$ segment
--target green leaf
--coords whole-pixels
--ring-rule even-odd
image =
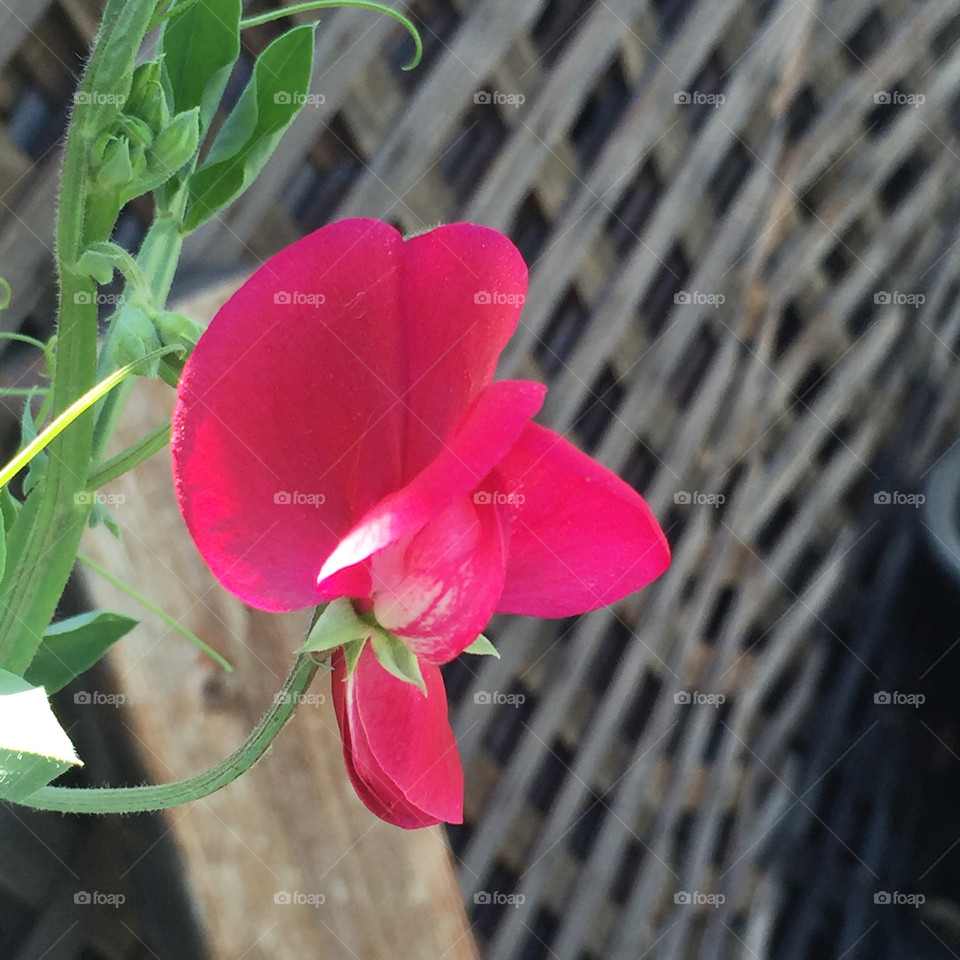
[[[328,604],[312,628],[303,646],[296,653],[319,652],[326,651],[369,636],[373,628],[358,617],[349,599],[339,598]]]
[[[240,36],[241,0],[202,0],[173,15],[164,25],[160,41],[160,49],[163,54],[164,77],[173,95],[175,113],[200,108],[201,128],[206,130],[217,109],[231,71],[240,54]]]
[[[382,628],[374,628],[372,635],[373,650],[382,667],[396,677],[418,687],[426,697],[427,692],[417,658],[413,651],[395,636]]]
[[[153,144],[147,148],[145,169],[134,181],[120,190],[119,197],[122,204],[160,187],[173,177],[193,157],[199,142],[199,124],[198,111],[194,109],[177,115],[167,128],[160,132]]]
[[[98,284],[103,285],[109,284],[112,280],[115,267],[114,261],[109,255],[88,249],[80,258],[77,264],[77,272],[92,277]]]
[[[45,451],[41,451],[30,461],[28,469],[22,485],[24,494],[29,494],[37,485],[45,474],[48,461],[48,455]],[[32,394],[26,398],[24,405],[21,432],[21,449],[37,439],[38,434],[32,411]]]
[[[88,520],[88,527],[93,529],[102,524],[107,528],[114,537],[122,542],[122,533],[119,524],[110,512],[102,503],[94,500]]]
[[[95,611],[67,619],[51,625],[45,632],[43,640],[24,676],[31,685],[44,687],[50,695],[59,690],[98,661],[110,646],[132,630],[140,622],[134,618],[106,611]]]
[[[500,655],[489,639],[482,634],[462,652],[478,655],[490,655],[500,659]]]
[[[0,277],[0,310],[6,309],[10,305],[12,293],[9,284],[4,278]]]
[[[308,91],[313,67],[315,23],[294,28],[273,41],[257,59],[250,81],[217,136],[206,160],[189,180],[190,202],[183,232],[189,233],[211,218],[246,190],[269,159],[287,128],[302,108],[303,99]]]
[[[0,799],[16,801],[21,800],[48,784],[71,766],[81,765],[70,740],[53,713],[43,688],[34,686],[22,678],[5,670],[0,670]]]

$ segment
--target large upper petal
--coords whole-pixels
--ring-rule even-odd
[[[496,609],[500,612],[551,618],[565,617],[598,609],[642,588],[666,570],[671,557],[665,536],[645,501],[625,482],[551,430],[531,423],[491,476],[482,485],[484,491],[514,498],[502,508],[510,517],[510,537],[504,590]]]
[[[380,666],[368,642],[351,677],[347,680],[345,661],[340,649],[333,656],[332,692],[348,773],[362,801],[378,817],[403,828],[425,827],[439,822],[462,823],[463,805],[463,773],[456,744],[448,719],[448,707],[440,669],[431,663],[420,663],[427,690],[426,697],[415,687],[390,675]]]
[[[272,257],[221,309],[200,341],[182,376],[172,440],[175,481],[181,509],[196,544],[221,583],[246,602],[267,610],[292,610],[317,603],[316,577],[325,559],[351,527],[378,502],[407,483],[439,453],[451,431],[491,378],[498,354],[518,321],[519,304],[475,304],[475,289],[525,290],[526,268],[511,242],[494,231],[466,224],[451,225],[404,243],[392,226],[355,218],[324,227]],[[276,503],[281,493],[312,496],[312,503]]]

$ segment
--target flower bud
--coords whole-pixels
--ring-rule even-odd
[[[155,325],[141,308],[132,306],[125,306],[118,313],[113,321],[109,337],[111,359],[117,367],[138,361],[151,352],[159,349],[160,344]],[[156,358],[140,370],[143,375],[157,376],[159,369],[159,358]]]
[[[134,173],[131,158],[129,141],[124,137],[110,139],[105,145],[102,156],[102,164],[96,176],[97,186],[107,190],[119,188],[127,184],[133,179]]]
[[[144,121],[150,128],[154,135],[160,132],[169,122],[169,112],[164,91],[160,81],[161,65],[159,60],[150,60],[138,66],[134,72],[130,94],[124,106],[124,111],[127,115]]]
[[[171,176],[191,159],[197,148],[199,140],[199,110],[195,108],[178,114],[170,124],[158,134],[151,151],[151,167],[167,173],[167,177]]]

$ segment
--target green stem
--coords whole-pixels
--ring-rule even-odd
[[[216,767],[200,775],[171,784],[113,788],[88,788],[44,787],[19,804],[35,809],[58,811],[67,813],[120,814],[160,810],[201,799],[224,787],[253,766],[267,751],[279,733],[293,717],[302,694],[308,688],[321,664],[312,655],[302,655],[297,658],[284,686],[272,705],[243,745]]]
[[[171,423],[167,421],[111,459],[101,464],[88,475],[86,486],[88,490],[94,490],[116,479],[164,448],[170,440]]]
[[[153,613],[171,628],[213,659],[228,672],[234,671],[232,665],[217,652],[163,609],[133,587],[115,576],[107,569],[83,553],[78,553],[77,559],[138,603]]]
[[[314,2],[306,2],[279,8],[241,20],[240,25],[241,30],[260,25],[282,18],[326,8],[350,7],[375,11],[391,17],[401,24],[409,31],[415,42],[415,54],[411,61],[401,69],[405,71],[412,70],[419,63],[422,56],[422,42],[416,27],[408,17],[394,9],[371,0],[314,0]]]

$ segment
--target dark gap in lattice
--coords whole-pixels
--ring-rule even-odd
[[[845,449],[854,436],[854,425],[849,421],[842,421],[828,434],[816,455],[816,461],[822,466],[826,466],[840,450]]]
[[[281,203],[290,217],[304,233],[311,232],[328,221],[347,194],[363,164],[361,151],[353,139],[341,114],[337,113],[311,149],[307,160],[281,196]]]
[[[696,818],[693,812],[684,809],[677,818],[672,832],[673,850],[669,862],[674,863],[681,861],[685,858],[693,832]]]
[[[620,905],[625,905],[638,875],[646,854],[646,849],[639,839],[634,839],[629,842],[624,849],[617,867],[610,889],[609,897],[611,901]]]
[[[754,162],[751,154],[738,137],[734,137],[733,142],[707,186],[708,191],[713,198],[718,216],[724,214],[746,181]]]
[[[751,0],[754,10],[754,15],[758,25],[762,25],[769,15],[781,0]]]
[[[834,246],[822,259],[821,266],[824,272],[830,280],[836,282],[848,271],[852,261],[852,257],[841,238]]]
[[[668,513],[663,526],[663,530],[666,536],[672,551],[677,549],[681,541],[686,528],[689,515],[689,509],[682,510],[675,506]]]
[[[862,299],[849,315],[846,322],[848,329],[853,337],[859,337],[871,326],[877,315],[878,311],[872,293]]]
[[[684,411],[692,400],[698,388],[705,378],[711,362],[719,346],[719,337],[708,324],[703,324],[688,346],[670,379],[670,388],[674,395],[679,411]]]
[[[588,668],[584,680],[585,685],[599,698],[605,693],[613,677],[617,667],[633,635],[632,630],[617,616],[611,623],[598,650]]]
[[[756,656],[760,654],[768,643],[771,632],[757,624],[753,624],[745,631],[741,647],[743,652],[752,656]]]
[[[542,814],[547,814],[560,791],[564,780],[575,760],[575,750],[571,748],[562,740],[558,738],[552,742],[548,751],[542,760],[529,790],[528,798],[533,806]]]
[[[415,52],[414,40],[405,28],[398,26],[394,32],[394,39],[389,48],[388,59],[393,74],[403,88],[408,91],[418,85],[430,68],[448,46],[448,42],[460,23],[460,14],[448,0],[414,0],[407,13],[418,29],[422,40],[423,50],[421,61],[414,70],[405,72],[402,68],[412,60]]]
[[[950,98],[947,104],[945,112],[948,121],[954,135],[960,137],[960,95]]]
[[[498,860],[485,879],[483,890],[475,895],[471,918],[474,932],[480,940],[488,940],[494,933],[507,906],[506,900],[497,903],[494,894],[509,896],[515,888],[519,878],[515,872]],[[509,909],[514,909],[512,904]]]
[[[803,220],[809,222],[813,220],[817,215],[817,210],[822,199],[820,185],[820,181],[815,181],[808,189],[797,197],[797,208]]]
[[[531,31],[530,36],[540,57],[542,67],[547,70],[555,61],[573,35],[579,25],[592,9],[597,0],[549,0]]]
[[[943,58],[960,40],[960,13],[951,19],[943,26],[930,43],[931,51],[937,60]]]
[[[951,353],[955,356],[960,356],[960,335],[960,330],[954,338],[954,340],[950,347]]]
[[[731,586],[724,586],[719,592],[705,630],[703,640],[709,644],[714,644],[719,636],[725,621],[732,608],[732,603],[736,595],[735,588]]]
[[[774,682],[761,703],[760,708],[761,715],[765,717],[773,716],[779,713],[799,679],[801,675],[801,664],[795,660],[786,667],[781,675]]]
[[[881,203],[888,212],[894,210],[915,188],[930,165],[930,160],[919,148],[906,158],[896,169],[881,187],[878,194]]]
[[[723,816],[710,861],[714,865],[718,867],[726,863],[727,857],[734,834],[736,822],[736,813],[729,812]]]
[[[482,743],[484,749],[500,767],[505,765],[522,737],[524,729],[536,706],[536,695],[521,682],[514,680],[506,692],[508,696],[522,695],[525,700],[521,703],[508,702],[496,706],[494,716],[485,732]]]
[[[812,87],[809,83],[800,88],[792,99],[788,107],[785,137],[788,144],[793,145],[802,138],[818,115],[820,107]]]
[[[934,324],[935,328],[940,329],[951,314],[957,304],[958,297],[960,297],[960,279],[956,279],[950,282],[946,295],[943,298],[935,315]]]
[[[580,860],[586,860],[600,832],[601,827],[608,810],[608,801],[606,797],[601,798],[591,793],[577,813],[574,824],[571,828],[567,845],[571,855]]]
[[[878,8],[874,8],[863,20],[855,31],[847,40],[843,46],[843,50],[846,55],[851,66],[863,67],[872,56],[881,48],[887,37],[888,31],[883,15]]]
[[[652,715],[663,686],[662,679],[649,668],[644,670],[642,680],[637,688],[620,724],[619,735],[631,743],[638,741],[643,733]]]
[[[6,125],[11,138],[32,161],[39,161],[66,131],[66,108],[62,105],[53,105],[35,87],[27,86],[17,99]]]
[[[441,668],[448,701],[454,709],[460,704],[469,687],[479,672],[479,665],[474,657],[458,657],[441,667]]]
[[[255,60],[274,39],[296,26],[295,21],[288,17],[272,21],[253,27],[244,29],[241,34],[241,47]],[[243,13],[245,17],[255,16],[276,11],[280,5],[264,0],[252,0],[244,5]]]
[[[580,158],[584,168],[589,167],[616,126],[629,102],[630,91],[620,59],[616,57],[598,80],[570,132],[570,139]]]
[[[466,850],[474,830],[474,824],[465,820],[463,824],[446,824],[446,831],[450,846],[454,856],[458,858],[462,857]]]
[[[793,407],[797,412],[801,412],[811,407],[828,382],[824,368],[819,360],[815,360],[808,367],[797,386],[793,400]]]
[[[554,378],[565,364],[588,321],[589,314],[575,287],[571,285],[566,291],[549,322],[543,335],[538,341],[534,351],[546,379],[550,380]]]
[[[729,728],[731,715],[734,707],[733,701],[729,698],[718,706],[707,705],[703,708],[716,712],[711,721],[711,730],[702,757],[702,763],[707,764],[713,763],[717,758],[725,733]],[[712,694],[717,691],[707,691]]]
[[[573,634],[574,630],[581,618],[580,614],[559,620],[554,620],[548,621],[551,626],[551,631],[555,637],[556,643],[561,644],[569,642]]]
[[[686,579],[681,590],[680,598],[682,603],[688,603],[696,592],[700,584],[700,576],[697,574],[693,574]]]
[[[440,159],[439,166],[458,203],[464,204],[506,139],[507,130],[494,103],[474,105],[463,118],[451,143]]]
[[[617,256],[622,257],[628,252],[638,238],[653,212],[663,189],[663,182],[658,174],[653,157],[645,161],[607,221],[606,228],[607,238]]]
[[[129,252],[134,254],[138,249],[148,229],[128,206],[121,211],[113,230],[110,240]],[[122,285],[122,281],[115,277],[112,283]]]
[[[726,512],[733,500],[735,494],[747,471],[746,466],[742,463],[737,463],[721,477],[723,482],[718,492],[725,498],[718,506],[714,508],[717,524],[723,519]]]
[[[688,112],[687,117],[692,130],[697,131],[710,114],[718,108],[714,103],[710,102],[708,98],[721,93],[727,78],[727,73],[718,53],[714,52],[706,62],[702,71],[693,82],[693,90],[689,93],[705,95],[706,99],[699,97],[693,97],[689,103],[682,108]]]
[[[528,924],[529,933],[521,949],[518,960],[548,960],[557,956],[550,947],[560,927],[560,919],[553,911],[546,907],[541,906],[537,911],[531,928]]]
[[[886,85],[886,90],[879,90],[874,93],[874,107],[866,116],[866,124],[869,136],[875,138],[889,127],[904,109],[917,109],[903,101],[899,95],[908,96],[910,91],[905,88],[904,82],[891,80]]]
[[[660,24],[660,28],[664,38],[668,38],[675,34],[687,16],[691,8],[694,4],[694,0],[653,0],[653,5],[657,13]]]
[[[757,535],[757,546],[760,552],[765,553],[769,551],[781,537],[797,512],[797,505],[794,500],[788,498],[779,504],[773,514],[761,528]]]
[[[784,582],[793,595],[800,596],[811,580],[821,567],[823,559],[823,552],[812,545],[808,545],[790,567]]]
[[[581,438],[585,450],[592,451],[600,441],[607,427],[616,414],[625,394],[625,390],[618,380],[612,367],[607,363],[590,388],[590,392],[579,410],[573,427]]]
[[[64,111],[67,103],[72,102],[77,83],[77,71],[88,53],[86,39],[79,35],[74,25],[59,4],[42,4],[47,7],[36,25],[27,35],[12,60],[18,72],[27,79],[27,83],[38,91],[48,103],[55,104],[58,112]],[[17,15],[8,5],[8,17]]]
[[[670,251],[650,287],[640,307],[640,314],[651,337],[657,337],[662,330],[675,302],[675,295],[681,292],[690,275],[690,265],[680,243],[677,242]]]
[[[534,193],[529,192],[517,210],[508,234],[520,252],[528,266],[532,266],[536,261],[544,245],[549,238],[551,227]]]
[[[622,473],[623,479],[639,493],[643,494],[652,480],[660,463],[659,459],[649,446],[641,440],[637,442]]]
[[[779,360],[796,339],[805,324],[796,300],[790,300],[785,304],[781,314],[781,318],[775,334],[774,349],[775,358]]]

